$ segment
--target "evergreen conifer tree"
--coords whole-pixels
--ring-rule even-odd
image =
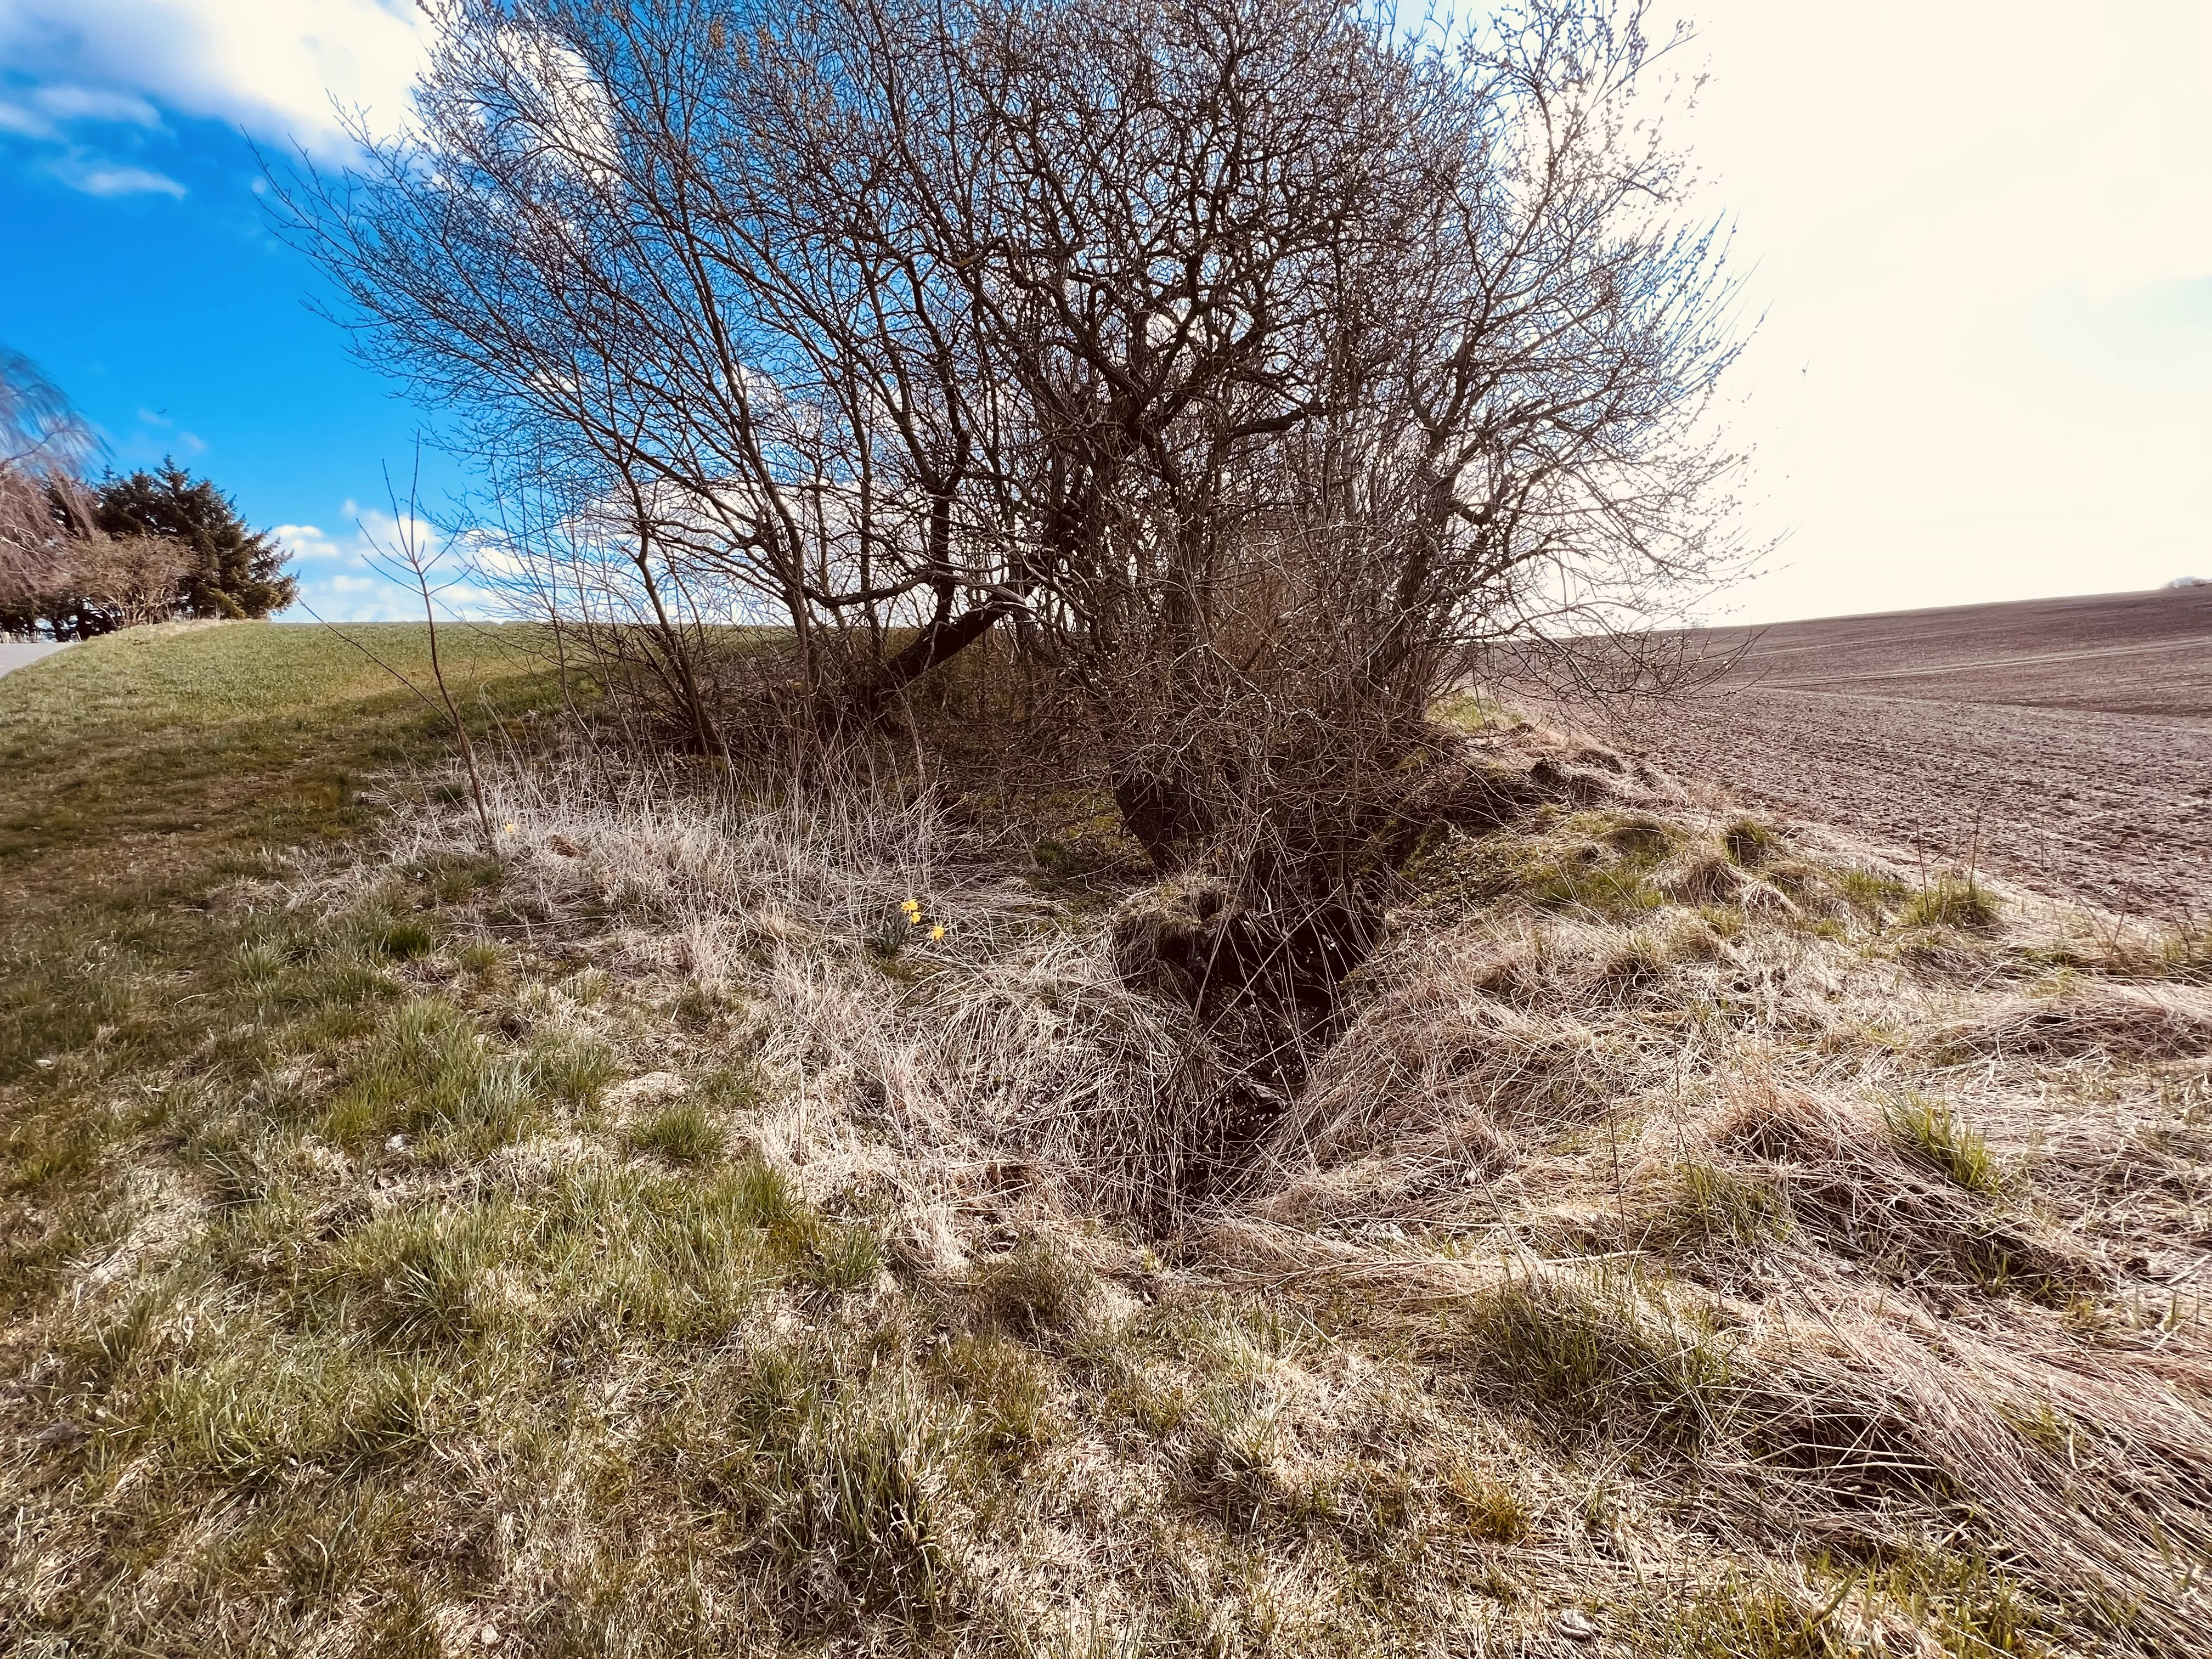
[[[100,529],[114,538],[152,537],[179,540],[190,548],[193,560],[183,582],[187,612],[198,617],[260,618],[289,605],[297,595],[297,580],[284,572],[285,553],[267,532],[252,531],[238,514],[233,502],[206,479],[195,480],[171,458],[167,458],[159,470],[106,477],[96,491],[95,518]]]

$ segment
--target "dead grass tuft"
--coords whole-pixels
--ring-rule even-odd
[[[1752,819],[1744,818],[1729,824],[1721,834],[1721,843],[1728,857],[1737,864],[1749,867],[1762,866],[1783,850],[1785,842],[1777,831]]]
[[[1073,1261],[1046,1242],[1034,1238],[1024,1242],[1006,1255],[986,1261],[975,1273],[970,1291],[981,1312],[996,1328],[1030,1340],[1074,1329],[1086,1318],[1093,1301],[1093,1288],[1088,1274]]]
[[[2095,1054],[2118,1060],[2180,1059],[2212,1053],[2212,1010],[2191,992],[2135,986],[2088,985],[2055,996],[2002,1000],[1971,1019],[1943,1026],[1940,1040],[1951,1048],[1978,1055],[2063,1060]]]
[[[1949,1109],[1912,1092],[1888,1109],[1888,1121],[1900,1147],[1970,1192],[1993,1197],[2000,1194],[2006,1184],[1982,1134],[1959,1121]]]
[[[1830,1250],[1871,1269],[1889,1283],[1926,1285],[1972,1285],[1990,1293],[2014,1290],[2049,1299],[2103,1281],[2104,1270],[2077,1246],[1989,1201],[2003,1188],[1985,1145],[1960,1125],[1947,1109],[1914,1099],[1883,1113],[1771,1089],[1759,1091],[1713,1125],[1715,1143],[1759,1168],[1801,1229]]]

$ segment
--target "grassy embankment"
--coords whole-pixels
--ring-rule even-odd
[[[318,629],[243,625],[136,630],[56,655],[0,683],[0,1099],[4,1099],[6,1364],[12,1465],[27,1494],[46,1483],[33,1449],[44,1445],[103,1467],[123,1445],[161,1444],[177,1468],[252,1481],[240,1459],[276,1455],[262,1408],[313,1417],[317,1383],[210,1328],[221,1358],[203,1378],[190,1357],[157,1367],[168,1386],[135,1398],[127,1419],[103,1403],[133,1341],[206,1297],[219,1304],[241,1270],[235,1221],[255,1211],[257,1152],[337,1069],[356,1095],[387,1098],[441,1036],[458,1043],[455,1072],[477,1063],[449,1010],[410,997],[396,970],[435,948],[428,891],[380,893],[341,916],[306,918],[246,896],[335,856],[372,821],[369,779],[438,754],[450,740],[445,723],[377,665]],[[169,1531],[200,1522],[204,1486],[165,1478],[100,1520],[120,1527],[60,1626],[120,1632],[131,1617],[98,1600],[143,1579]],[[552,707],[556,688],[514,635],[451,629],[443,640],[448,672],[481,735]],[[57,1300],[88,1285],[127,1284],[126,1306],[104,1304],[78,1331],[106,1346],[95,1358],[71,1351],[52,1320]],[[348,630],[428,689],[425,630],[390,625]],[[19,1641],[38,1628],[36,1582],[14,1577],[3,1626]],[[435,873],[448,894],[492,878],[489,861],[460,859]],[[585,1087],[589,1062],[539,1066],[547,1086]],[[227,1577],[221,1547],[183,1574],[220,1583]],[[327,1407],[352,1385],[326,1367]],[[361,1380],[373,1393],[390,1382],[371,1361]],[[10,1567],[35,1573],[38,1558],[16,1555]]]
[[[1295,1653],[1509,1650],[1695,1655],[2189,1650],[2212,1532],[2212,1370],[2191,1277],[2212,1258],[2212,1026],[2202,939],[2148,937],[1905,879],[1805,832],[1731,821],[1619,768],[1548,754],[1551,796],[1486,836],[1438,824],[1331,1048],[1229,1194],[1170,1225],[1133,1217],[1124,1182],[1174,1165],[1203,1109],[1172,1015],[1121,982],[1109,919],[1161,897],[1066,890],[1054,855],[965,831],[929,808],[794,799],[772,814],[554,760],[496,773],[502,860],[484,857],[447,782],[364,795],[367,779],[435,768],[439,724],[326,635],[244,626],[102,641],[0,682],[0,1213],[5,1227],[0,1642],[27,1651]],[[535,662],[463,636],[474,718],[524,733],[556,693]],[[1483,766],[1525,765],[1529,744],[1489,722]],[[419,663],[414,630],[390,629],[377,648]]]

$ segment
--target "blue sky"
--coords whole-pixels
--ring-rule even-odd
[[[270,235],[255,186],[260,177],[252,149],[236,129],[218,120],[166,116],[157,125],[112,123],[84,134],[111,183],[90,186],[33,145],[15,144],[0,178],[0,222],[21,228],[33,257],[0,260],[0,338],[33,357],[101,428],[118,470],[155,465],[167,454],[216,479],[257,526],[284,526],[292,545],[316,553],[300,566],[325,611],[351,614],[386,601],[380,587],[354,587],[365,574],[323,547],[348,548],[356,535],[355,510],[382,506],[380,464],[389,459],[404,488],[418,414],[390,396],[385,380],[349,357],[342,332],[307,308],[313,274]]]
[[[386,465],[404,492],[422,415],[392,397],[387,380],[351,356],[344,334],[308,305],[323,289],[314,270],[270,233],[255,145],[279,153],[296,141],[325,163],[346,156],[331,98],[390,112],[400,106],[418,27],[411,7],[372,0],[124,0],[0,1],[0,220],[12,250],[0,263],[0,340],[33,357],[99,426],[118,470],[155,465],[168,453],[231,493],[250,522],[283,535],[315,610],[336,619],[400,613],[406,598],[379,580],[360,558],[362,532],[386,532]],[[426,495],[439,500],[462,486],[465,476],[433,454],[425,462]]]
[[[1749,533],[1779,543],[1765,574],[1709,607],[1717,617],[1757,620],[2143,586],[2212,566],[2212,9],[2201,0],[2139,0],[2127,8],[2072,8],[2038,0],[1866,0],[1850,8],[1710,0],[1679,66],[1709,77],[1674,122],[1705,174],[1705,206],[1731,219],[1756,334],[1731,392],[1730,428],[1757,458],[1743,512]],[[409,0],[0,0],[0,340],[36,358],[100,426],[121,468],[172,454],[219,482],[256,525],[282,528],[319,611],[349,617],[403,610],[361,562],[359,522],[378,527],[385,465],[404,472],[420,420],[308,306],[316,275],[269,234],[252,145],[300,143],[326,162],[345,156],[331,99],[396,122],[426,26]],[[433,461],[434,495],[465,485],[465,474]]]

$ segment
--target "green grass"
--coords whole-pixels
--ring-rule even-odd
[[[1544,910],[1584,913],[1609,921],[1631,921],[1665,906],[1668,901],[1650,879],[1674,847],[1674,836],[1662,823],[1639,816],[1593,811],[1572,814],[1533,835],[1472,837],[1455,830],[1426,836],[1401,872],[1431,900],[1465,905],[1515,897]]]
[[[1722,841],[1723,849],[1733,862],[1747,866],[1754,866],[1763,864],[1783,848],[1781,836],[1769,828],[1748,818],[1736,821],[1723,831]]]
[[[1911,890],[1905,883],[1881,872],[1858,866],[1835,871],[1833,879],[1838,890],[1850,906],[1877,922],[1886,912],[1904,903]]]
[[[391,1577],[397,1557],[378,1542],[409,1508],[388,1481],[427,1457],[429,1440],[514,1389],[489,1352],[504,1322],[517,1212],[491,1202],[373,1207],[372,1169],[411,1181],[441,1160],[476,1157],[580,1109],[610,1073],[605,1053],[515,1048],[487,1025],[473,984],[492,963],[477,956],[434,993],[408,982],[446,944],[434,906],[454,869],[375,884],[328,914],[227,896],[342,847],[371,823],[377,775],[441,756],[449,729],[382,670],[315,628],[229,624],[130,631],[74,647],[0,680],[0,1313],[52,1340],[64,1417],[88,1429],[76,1516],[161,1549],[207,1508],[259,1493],[260,1519],[197,1560],[160,1616],[167,1648],[226,1600],[247,1608],[265,1556],[296,1592],[337,1604]],[[447,667],[481,739],[527,738],[559,697],[520,630],[450,630]],[[108,1579],[95,1574],[52,1607],[48,1630],[94,1650],[140,1644],[125,1614],[99,1612]],[[57,1301],[82,1264],[137,1237],[156,1241],[149,1267],[106,1297]],[[404,672],[428,670],[423,629],[384,625],[354,631]],[[106,1573],[130,1571],[130,1550],[104,1557]],[[498,872],[466,871],[471,891]]]
[[[2212,919],[2194,919],[2174,924],[2160,942],[2153,959],[2158,976],[2199,984],[2212,984]]]
[[[1568,823],[1567,830],[1587,829],[1591,838],[1559,851],[1545,848],[1517,871],[1515,886],[1531,902],[1544,909],[1586,912],[1611,920],[1632,920],[1640,914],[1664,907],[1667,898],[1651,884],[1650,876],[1666,857],[1673,844],[1669,833],[1659,823],[1634,818],[1615,821],[1595,814]]]
[[[1776,1585],[1730,1578],[1701,1589],[1661,1618],[1638,1619],[1634,1632],[1636,1653],[1667,1659],[1846,1659],[1857,1650],[1828,1609],[1809,1607]]]
[[[1430,717],[1443,724],[1474,735],[1494,730],[1506,730],[1521,723],[1523,718],[1520,712],[1505,702],[1480,692],[1463,690],[1447,696],[1431,707]]]
[[[54,654],[0,681],[0,860],[13,900],[40,904],[42,894],[80,891],[124,871],[129,896],[167,873],[189,885],[225,862],[252,866],[264,848],[324,843],[359,830],[368,822],[370,775],[445,746],[446,722],[374,663],[317,628],[264,623],[126,630]],[[445,629],[440,637],[449,679],[480,737],[527,731],[559,706],[557,684],[531,650],[532,630]],[[346,630],[416,683],[428,686],[427,631],[411,624],[374,624]]]
[[[1033,1340],[1068,1330],[1080,1322],[1089,1301],[1089,1285],[1080,1267],[1042,1242],[1030,1239],[1003,1257],[984,1263],[975,1274],[974,1291],[978,1307],[993,1324],[1016,1335]]]
[[[1510,1545],[1524,1541],[1535,1523],[1528,1506],[1512,1488],[1482,1469],[1455,1461],[1445,1468],[1443,1485],[1447,1498],[1457,1510],[1463,1526],[1473,1537],[1485,1542]]]
[[[725,1142],[722,1129],[696,1101],[680,1101],[665,1105],[641,1118],[632,1127],[627,1139],[634,1149],[657,1154],[677,1164],[695,1164],[709,1162],[720,1153]]]
[[[1051,1438],[1046,1370],[1026,1347],[997,1330],[961,1334],[948,1341],[939,1362],[953,1391],[975,1416],[985,1450],[1001,1459],[1012,1462],[1034,1454]]]
[[[1725,1346],[1697,1308],[1652,1283],[1624,1275],[1518,1277],[1474,1300],[1467,1314],[1466,1339],[1476,1385],[1500,1406],[1529,1413],[1554,1431],[1570,1438],[1631,1428],[1664,1441],[1689,1443],[1706,1434],[1727,1404],[1729,1373]]]
[[[1755,1249],[1787,1238],[1793,1224],[1786,1196],[1770,1184],[1731,1170],[1699,1163],[1688,1163],[1676,1170],[1665,1200],[1652,1223],[1653,1242],[1665,1247]]]
[[[1911,1092],[1888,1107],[1887,1117],[1899,1149],[1969,1191],[1992,1196],[2001,1194],[2005,1187],[2002,1171],[1981,1134],[1954,1115],[1948,1107]]]
[[[812,1624],[840,1624],[856,1612],[890,1608],[911,1626],[927,1627],[947,1610],[950,1589],[941,1513],[952,1448],[941,1415],[903,1386],[853,1392],[828,1381],[790,1378],[770,1364],[748,1413],[753,1437],[749,1501],[758,1516],[763,1564],[803,1620]]]
[[[1898,920],[1906,927],[1977,929],[1991,926],[1999,915],[1999,903],[1994,896],[1976,883],[1944,878],[1936,880],[1906,902]]]

